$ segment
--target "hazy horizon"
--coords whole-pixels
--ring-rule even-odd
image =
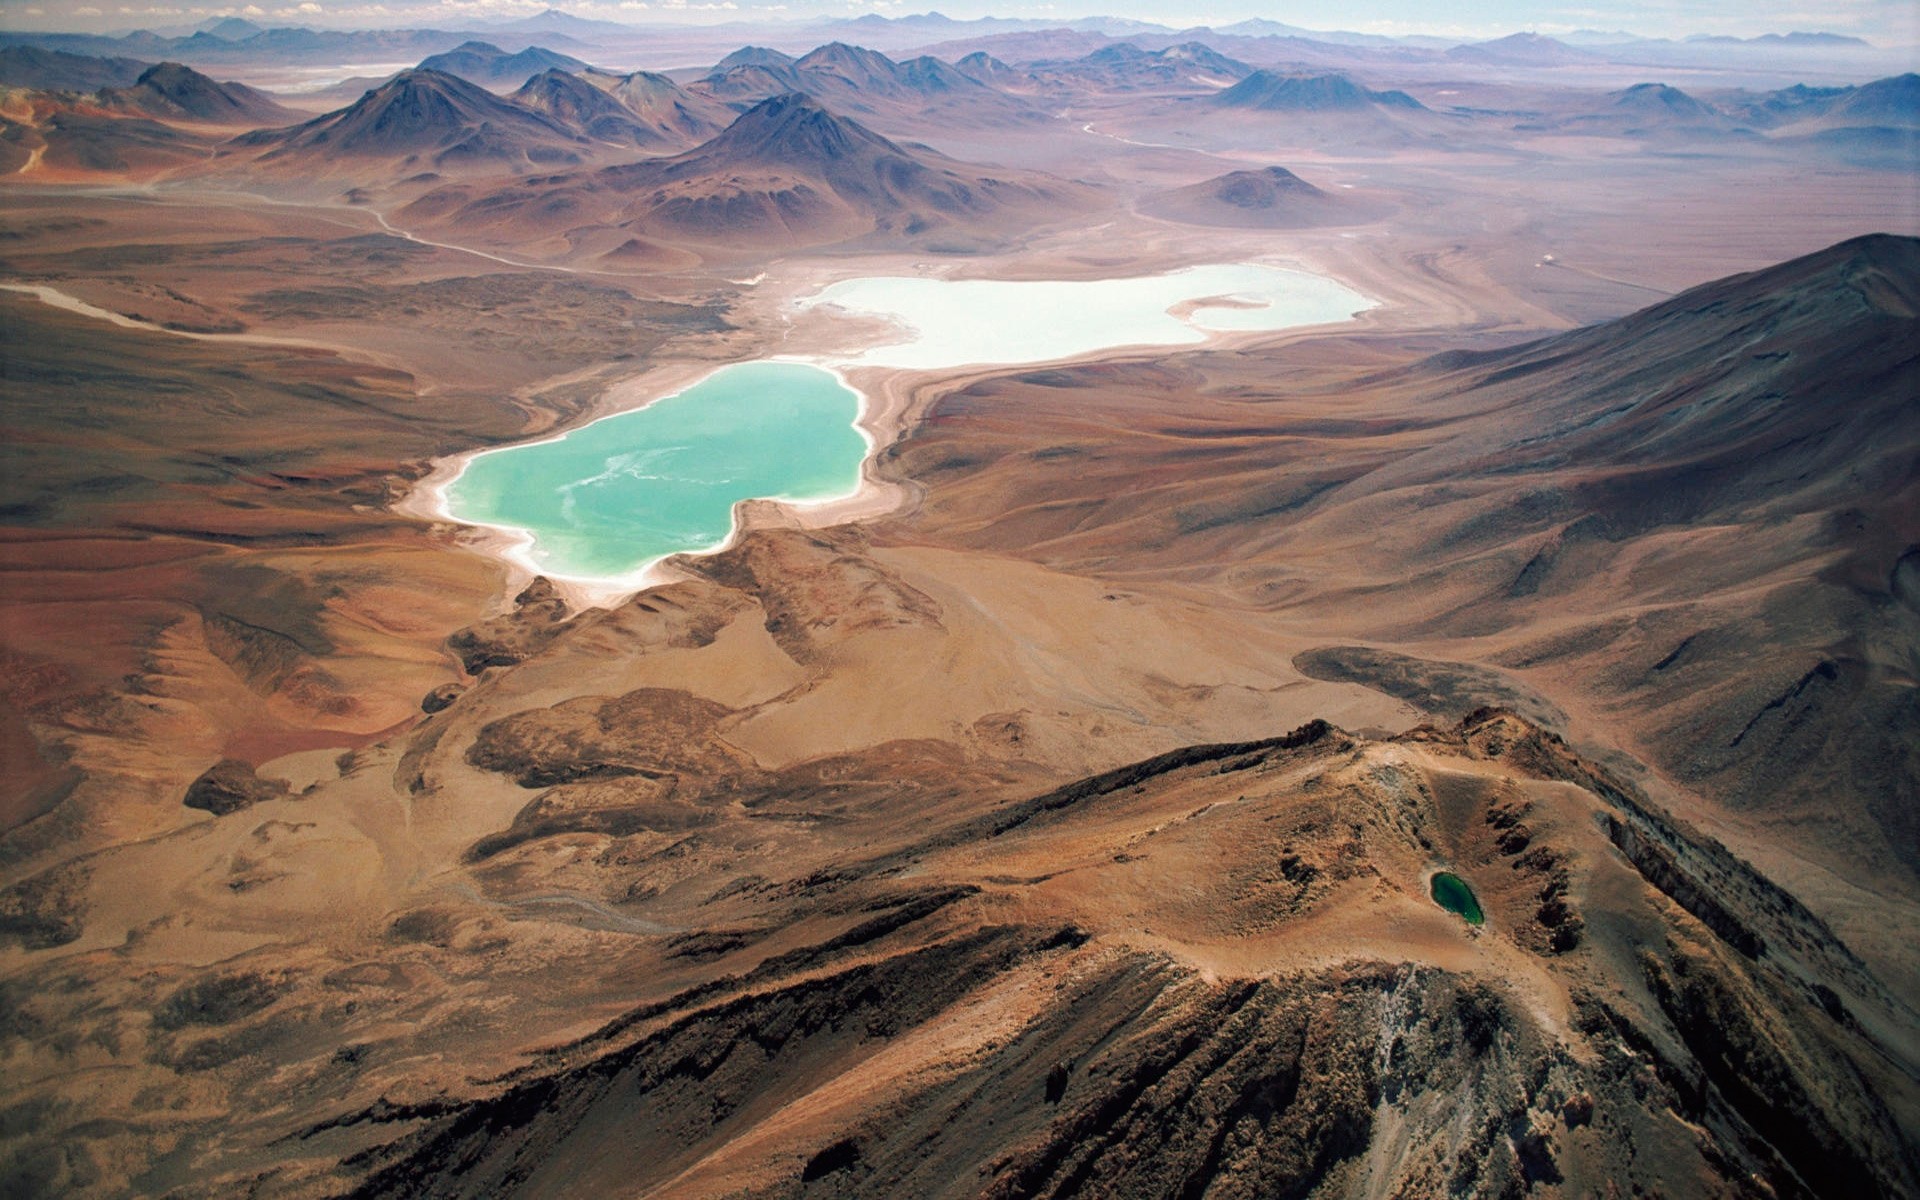
[[[600,2],[550,4],[542,0],[434,0],[345,3],[199,4],[108,4],[69,0],[37,0],[0,10],[0,30],[112,33],[175,28],[236,16],[268,26],[301,25],[322,28],[462,28],[509,22],[556,9],[576,17],[634,25],[793,24],[877,15],[893,19],[935,12],[956,20],[995,18],[1066,23],[1100,17],[1135,20],[1182,29],[1261,19],[1317,31],[1480,40],[1525,31],[1552,36],[1584,31],[1619,32],[1637,37],[1679,39],[1700,35],[1748,37],[1795,32],[1824,32],[1859,37],[1884,48],[1920,44],[1920,10],[1900,0],[1851,0],[1815,9],[1793,0],[1765,0],[1738,7],[1706,0],[1656,0],[1606,9],[1573,2],[1546,6],[1511,0],[1482,0],[1438,13],[1415,0],[1377,0],[1359,7],[1326,0],[1303,0],[1282,10],[1260,0],[1211,0],[1192,12],[1154,0],[1132,4],[1087,0],[1002,4],[964,0],[918,7],[878,0],[834,3],[829,0],[604,0]]]

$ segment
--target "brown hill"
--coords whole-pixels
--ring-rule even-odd
[[[1378,202],[1330,193],[1303,180],[1285,168],[1273,167],[1262,170],[1235,171],[1196,184],[1152,195],[1139,204],[1141,212],[1189,224],[1218,227],[1283,229],[1355,224],[1376,218],[1384,209]]]
[[[689,92],[665,76],[643,71],[620,74],[590,68],[579,76],[588,83],[607,92],[653,133],[654,144],[679,150],[687,149],[715,135],[734,119],[735,113],[712,99]]]
[[[689,86],[690,91],[719,103],[751,105],[765,99],[799,89],[802,83],[789,66],[764,63],[741,63],[718,70]]]
[[[36,181],[86,180],[104,176],[149,180],[204,163],[214,144],[208,136],[100,104],[97,98],[71,94],[0,89],[0,173],[19,173]]]
[[[954,64],[956,69],[979,82],[992,86],[1003,87],[1020,82],[1024,76],[1024,72],[1019,71],[984,50],[962,57]]]
[[[1412,655],[1452,661],[1470,640],[1475,663],[1514,672],[1589,713],[1607,738],[1742,820],[1787,831],[1795,853],[1905,895],[1920,889],[1920,710],[1911,648],[1920,629],[1911,580],[1920,524],[1920,241],[1876,235],[1761,272],[1712,283],[1620,320],[1503,352],[1449,356],[1356,382],[1341,372],[1293,371],[1280,395],[1255,361],[1201,355],[1177,375],[1110,368],[1048,373],[1027,384],[981,384],[937,408],[938,422],[905,448],[900,469],[926,484],[941,527],[965,530],[963,545],[1019,545],[1054,566],[1102,564],[1215,578],[1224,562],[1248,604],[1284,594],[1290,623],[1343,645],[1390,642]],[[1005,451],[987,411],[1021,413],[1020,444],[1057,437],[1067,471],[1043,473],[993,466]],[[1458,664],[1351,657],[1344,674],[1423,702],[1422,672],[1454,673]],[[1160,418],[1150,408],[1169,386],[1233,398]],[[1091,396],[1126,433],[1089,434]],[[1189,463],[1204,452],[1210,470],[1197,478]]]
[[[262,92],[236,82],[220,83],[180,63],[161,63],[145,70],[131,87],[102,89],[98,98],[103,107],[167,120],[253,128],[291,123],[300,116]]]
[[[584,161],[593,147],[582,135],[549,116],[512,103],[454,76],[418,68],[401,72],[348,107],[290,128],[246,134],[226,144],[227,154],[246,160],[246,170],[305,179],[351,178],[356,184],[368,183],[370,169],[388,173],[491,174],[572,165]]]
[[[901,146],[799,94],[763,101],[707,143],[679,156],[539,179],[506,195],[450,186],[428,194],[404,210],[408,219],[528,242],[557,235],[577,240],[593,230],[619,229],[650,239],[705,246],[714,254],[840,242],[874,235],[913,239],[938,233],[1001,237],[1087,200],[1083,188],[1032,173],[983,171],[919,147]]]
[[[676,125],[688,123],[685,114],[675,114],[683,119],[678,122],[646,121],[611,90],[600,87],[576,74],[554,69],[535,76],[507,99],[526,109],[546,115],[559,124],[596,141],[632,147],[682,149],[689,143]]]
[[[0,88],[0,173],[20,173],[37,181],[84,180],[108,175],[146,181],[202,165],[213,150],[215,134],[185,126],[255,127],[293,120],[297,115],[260,92],[239,83],[220,83],[175,62],[146,67],[128,87],[106,87],[93,94]]]

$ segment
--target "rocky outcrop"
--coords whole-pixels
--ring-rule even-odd
[[[85,908],[85,887],[91,873],[84,864],[75,862],[54,867],[0,890],[0,938],[12,938],[28,950],[57,947],[77,940],[82,933]]]
[[[422,712],[429,715],[441,712],[452,706],[466,690],[466,685],[456,682],[449,682],[435,687],[422,698],[420,705]]]
[[[1751,959],[1670,897],[1686,883],[1731,911],[1770,897],[1723,890],[1735,867],[1676,827],[1554,735],[1502,710],[1479,710],[1457,725],[1376,743],[1316,721],[1283,738],[1176,750],[951,823],[891,854],[787,879],[742,875],[698,904],[716,923],[665,937],[661,960],[690,987],[637,1008],[462,1101],[389,1105],[332,1119],[379,1141],[336,1173],[362,1196],[479,1196],[515,1189],[673,1188],[786,1197],[966,1194],[1005,1197],[1369,1194],[1502,1196],[1657,1186],[1681,1177],[1729,1194],[1900,1194],[1917,1179],[1914,1146],[1854,1062],[1862,1034],[1764,957]],[[628,855],[683,861],[739,817],[677,796],[678,779],[638,774],[549,788],[480,857],[552,836],[612,838]],[[507,718],[594,763],[646,736],[697,746],[716,713],[681,698],[638,693],[565,713]],[[1312,969],[1253,949],[1388,896],[1393,917],[1360,918]],[[1479,929],[1439,919],[1417,865],[1438,858],[1472,879],[1488,913]],[[1588,804],[1668,839],[1661,872],[1619,855]],[[1515,962],[1530,962],[1572,1000],[1567,1024],[1544,1008]],[[1447,956],[1490,964],[1485,972],[1428,961],[1432,936],[1465,941]],[[1605,878],[1605,917],[1590,923],[1580,909]],[[1446,930],[1396,940],[1395,927]],[[1615,962],[1641,977],[1616,983]]]
[[[512,666],[537,653],[559,635],[569,616],[568,606],[549,579],[537,577],[515,597],[512,610],[503,615],[460,630],[449,637],[448,646],[459,656],[467,672],[474,675],[490,667]]]
[[[207,811],[218,817],[241,811],[262,802],[287,797],[291,792],[286,781],[260,778],[250,764],[234,759],[223,759],[194,780],[181,801],[186,807]]]
[[[472,765],[510,775],[523,787],[542,788],[584,780],[631,776],[660,780],[682,772],[701,780],[724,781],[742,768],[744,759],[718,741],[715,728],[732,710],[684,692],[662,689],[640,689],[617,698],[582,697],[551,708],[530,710],[497,720],[482,728],[466,755]]]

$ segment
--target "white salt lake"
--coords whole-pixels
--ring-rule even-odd
[[[888,321],[899,329],[890,339],[839,360],[842,366],[934,370],[979,364],[1014,365],[1061,360],[1129,346],[1199,345],[1215,332],[1269,331],[1343,321],[1374,306],[1373,301],[1334,280],[1300,271],[1258,264],[1217,264],[1191,267],[1159,275],[1084,281],[952,280],[930,277],[869,277],[840,281],[796,303],[803,312],[821,309]]]

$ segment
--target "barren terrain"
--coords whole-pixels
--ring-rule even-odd
[[[1919,1189],[1920,658],[1920,207],[1911,170],[1877,133],[1897,92],[1697,101],[1469,58],[1370,64],[1360,87],[1174,47],[1024,60],[749,53],[710,71],[495,80],[484,54],[378,81],[291,129],[246,135],[111,96],[139,72],[41,59],[4,98],[0,319],[0,1180],[19,1195],[1592,1195],[1914,1195]],[[874,275],[1093,280],[1252,260],[1329,274],[1379,303],[1352,323],[1014,368],[852,372],[876,450],[855,498],[812,508],[748,502],[724,550],[670,561],[639,595],[528,578],[433,502],[459,456],[645,403],[729,361],[851,350],[870,332],[793,306],[833,280]],[[177,103],[303,104],[160,74]],[[1468,880],[1488,918],[1472,927],[1431,900],[1435,870]]]

